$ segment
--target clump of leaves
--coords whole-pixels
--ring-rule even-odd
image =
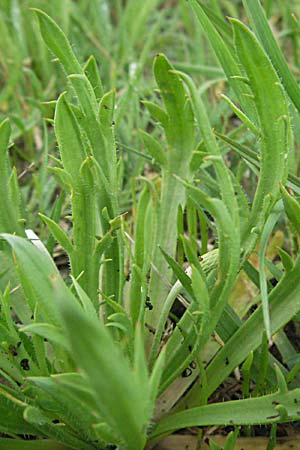
[[[115,91],[104,93],[94,58],[81,67],[64,33],[50,17],[40,10],[35,9],[44,41],[63,67],[69,82],[68,89],[55,103],[54,129],[60,154],[51,168],[62,194],[54,205],[52,215],[40,215],[50,234],[44,243],[24,229],[18,182],[15,171],[11,170],[8,155],[10,124],[6,119],[0,125],[0,185],[2,201],[0,205],[1,259],[0,363],[3,382],[0,389],[1,445],[11,449],[18,448],[21,435],[35,436],[35,440],[22,440],[22,448],[126,449],[135,450],[152,447],[164,436],[178,429],[196,426],[273,424],[298,420],[300,410],[299,365],[284,365],[268,352],[272,337],[281,349],[287,344],[282,328],[300,309],[299,254],[293,260],[286,251],[280,249],[281,265],[276,265],[265,259],[268,240],[276,223],[286,215],[297,234],[299,230],[299,204],[292,191],[298,192],[299,180],[292,172],[293,152],[288,95],[292,99],[288,68],[282,64],[281,53],[272,39],[264,46],[245,25],[236,19],[220,28],[226,31],[226,40],[219,32],[220,21],[209,9],[191,0],[193,10],[204,28],[231,86],[234,100],[225,99],[259,142],[259,149],[250,149],[229,136],[213,132],[206,107],[192,79],[186,74],[175,69],[162,53],[154,59],[154,75],[162,102],[143,102],[165,135],[160,141],[148,130],[139,131],[147,153],[161,170],[157,178],[142,177],[133,218],[133,233],[120,208],[120,170],[114,133]],[[229,301],[241,272],[260,289],[260,302],[254,313],[240,319]],[[224,162],[222,141],[239,152],[257,178],[250,201],[242,188],[236,168]],[[239,365],[243,378],[241,400],[209,403],[209,397]],[[53,260],[53,241],[60,245],[70,261],[70,277],[63,279]],[[64,231],[59,222],[64,197],[69,199],[71,232]],[[238,428],[227,437],[226,449],[234,448]],[[267,22],[256,21],[259,40],[262,32],[269,33]],[[253,266],[251,256],[258,243],[258,267]],[[267,278],[266,266],[278,283],[274,288]],[[212,345],[212,335],[223,345],[218,351]],[[215,248],[208,248],[208,235],[215,236]],[[179,312],[175,305],[179,298],[183,306]],[[263,17],[263,12],[257,3],[255,11]],[[253,12],[251,4],[245,1],[246,9]],[[198,224],[202,232],[199,245]],[[297,353],[290,350],[290,360]]]

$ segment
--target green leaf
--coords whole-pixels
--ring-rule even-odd
[[[83,370],[94,393],[97,409],[105,420],[127,445],[131,450],[141,450],[145,442],[145,436],[143,430],[149,418],[145,416],[144,403],[146,399],[141,394],[136,378],[119,348],[113,341],[104,325],[91,322],[82,314],[72,308],[62,308],[65,321],[65,327],[72,349],[72,354],[78,366]]]
[[[69,447],[57,442],[57,441],[49,439],[45,439],[29,440],[31,441],[20,439],[20,440],[8,438],[0,438],[0,448],[7,450],[42,450],[40,449],[47,450],[69,450]]]
[[[85,75],[76,73],[74,74],[68,75],[68,77],[74,87],[80,101],[80,105],[85,116],[89,119],[95,117],[97,109],[97,102],[94,93],[94,91],[88,79]]]
[[[134,324],[138,320],[142,321],[144,314],[147,289],[145,285],[147,273],[149,269],[149,265],[146,248],[146,242],[148,238],[151,242],[151,236],[147,236],[147,224],[151,223],[151,220],[147,220],[149,208],[152,208],[148,186],[145,186],[140,194],[138,202],[135,224],[134,239],[135,240],[132,271],[132,276],[130,282],[130,315]]]
[[[174,68],[163,54],[158,54],[155,59],[153,68],[155,78],[165,105],[169,119],[165,131],[170,147],[167,157],[169,168],[173,167],[176,159],[177,174],[178,172],[178,163],[189,163],[191,156],[194,139],[194,125],[193,114],[189,102],[186,101],[185,91],[182,82],[179,77],[174,71]]]
[[[182,285],[189,295],[193,296],[193,291],[191,287],[191,281],[190,277],[189,277],[178,263],[166,252],[165,252],[163,248],[160,248],[161,251],[168,264],[169,264],[177,278],[179,279]]]
[[[38,304],[41,312],[42,319],[51,324],[57,326],[62,325],[62,320],[60,312],[61,302],[62,295],[64,305],[68,305],[73,308],[81,310],[80,304],[67,287],[63,281],[53,261],[46,252],[42,251],[24,239],[19,237],[6,234],[0,236],[9,243],[15,254],[19,272],[22,276],[21,280],[24,289],[26,287],[34,294],[34,298]]]
[[[28,434],[34,435],[36,432],[35,428],[26,422],[23,418],[23,414],[24,410],[27,405],[10,394],[0,387],[0,411],[1,417],[0,428],[0,432],[5,433]]]
[[[184,107],[186,101],[185,97],[185,93],[181,82],[178,76],[170,72],[173,68],[167,59],[163,54],[158,54],[155,59],[154,64],[154,73],[156,81],[160,89],[160,94],[161,94],[165,104],[167,112],[172,121],[177,125],[179,125],[179,121],[181,121],[183,117],[180,117],[183,115]],[[177,116],[179,113],[179,117]]]
[[[163,348],[156,359],[150,377],[149,384],[150,398],[150,402],[152,402],[152,406],[154,409],[155,401],[159,391],[159,387],[163,372],[165,365],[166,356],[166,352],[164,348]]]
[[[117,444],[120,442],[111,428],[107,423],[102,422],[94,425],[94,428],[97,434],[104,442],[108,442],[111,444]]]
[[[148,152],[156,162],[162,166],[165,166],[167,162],[163,149],[158,141],[155,139],[148,133],[142,130],[138,130],[142,138]]]
[[[210,304],[209,293],[207,287],[206,280],[204,279],[202,271],[199,271],[196,267],[192,266],[192,286],[194,297],[199,307],[200,312],[203,314],[202,322],[206,323],[208,321],[210,310]]]
[[[149,401],[150,396],[149,393],[149,378],[147,362],[145,353],[143,333],[142,332],[141,326],[138,322],[135,329],[134,340],[134,355],[133,368],[137,376],[137,380],[139,384],[139,389],[145,399],[145,406],[148,410],[149,418],[152,414],[153,403],[152,405]]]
[[[278,206],[279,202],[269,216],[265,224],[261,237],[261,241],[258,253],[259,263],[259,276],[260,288],[262,303],[264,322],[268,339],[271,340],[271,330],[269,308],[268,296],[267,287],[267,282],[265,272],[265,260],[264,256],[270,236],[275,225],[278,219],[281,214],[281,208],[283,207]]]
[[[38,19],[42,36],[47,45],[50,49],[57,57],[60,61],[64,68],[67,74],[82,74],[83,72],[81,67],[76,57],[73,52],[71,47],[65,35],[58,25],[44,12],[40,10],[35,8],[31,8],[36,14]]]
[[[95,403],[93,400],[93,395],[86,382],[81,375],[74,373],[65,373],[46,377],[30,377],[29,381],[39,388],[36,404],[40,409],[49,410],[62,422],[66,424],[66,429],[69,430],[71,429],[76,430],[81,439],[86,440],[86,446],[88,441],[96,439],[96,435],[92,427],[96,420],[102,420],[95,412]],[[46,398],[42,395],[46,393]]]
[[[252,351],[258,348],[262,341],[264,330],[262,307],[260,306],[229,340],[212,361],[207,368],[208,386],[208,390],[209,394],[213,392],[232,370],[240,364],[248,355]],[[269,295],[271,335],[273,335],[290,320],[291,320],[300,309],[300,286],[298,272],[300,265],[300,258],[298,257],[292,270],[284,275],[284,276]]]
[[[103,94],[103,88],[99,72],[96,61],[93,55],[91,55],[88,59],[83,68],[83,70],[89,81],[94,91],[95,96],[97,101],[98,101],[102,98]]]
[[[11,132],[10,121],[7,119],[0,124],[0,195],[1,199],[0,208],[0,232],[9,232],[14,233],[16,232],[20,235],[25,235],[20,225],[17,221],[17,215],[16,213],[18,204],[14,206],[12,201],[9,177],[9,163],[7,151]]]
[[[49,255],[39,249],[35,246],[24,239],[19,237],[6,234],[2,234],[1,237],[9,243],[15,253],[18,264],[18,269],[22,276],[21,281],[36,292],[38,302],[39,302],[44,319],[56,325],[61,323],[57,308],[53,301],[53,283],[55,279],[61,287],[63,292],[67,290],[60,276],[54,263],[49,257]]]
[[[38,214],[47,225],[49,229],[53,236],[62,247],[63,247],[70,257],[72,256],[74,250],[71,242],[67,235],[59,226],[56,222],[48,217],[41,213]]]
[[[286,272],[288,272],[292,270],[294,264],[292,259],[288,253],[282,249],[280,248],[277,249],[283,265]]]
[[[61,155],[61,157],[64,167],[76,184],[78,183],[81,166],[87,155],[83,144],[79,127],[77,120],[66,99],[65,93],[60,95],[57,103],[55,115],[55,131]]]
[[[54,325],[46,323],[32,323],[34,324],[27,325],[20,328],[20,331],[32,333],[47,339],[47,340],[63,347],[67,350],[69,350],[69,346],[65,336],[62,329]]]
[[[277,393],[255,398],[217,403],[194,408],[168,416],[160,420],[156,425],[150,436],[150,439],[157,437],[167,432],[182,428],[194,426],[223,425],[250,425],[276,422],[280,420],[280,415],[276,409],[276,405],[280,404],[286,409],[289,419],[298,421],[297,414],[300,395],[300,390],[296,389],[285,394]]]
[[[190,77],[183,73],[175,71],[187,86],[191,98],[191,102],[194,112],[195,117],[198,123],[207,152],[207,160],[212,155],[211,159],[214,164],[222,196],[229,212],[231,213],[234,220],[235,225],[239,227],[238,209],[234,192],[228,169],[222,158],[218,145],[211,127],[206,109],[202,100],[198,93],[195,85]]]
[[[259,1],[260,0],[243,0],[243,3],[251,24],[257,36],[265,50],[269,56],[287,92],[299,112],[300,110],[300,89],[292,73],[276,40],[263,9]]]
[[[250,352],[248,356],[244,362],[241,368],[242,378],[242,389],[243,397],[249,397],[250,371],[252,365],[253,359],[253,352]]]
[[[71,175],[65,170],[59,167],[48,167],[48,171],[53,174],[53,175],[57,181],[60,186],[68,190],[69,190],[73,187],[74,181]]]
[[[152,102],[146,101],[141,102],[146,106],[150,113],[156,120],[162,124],[165,129],[168,123],[168,115],[165,110],[164,110],[154,103]]]
[[[29,423],[35,425],[42,426],[47,423],[51,424],[51,419],[44,415],[38,408],[31,406],[27,406],[24,411],[23,415],[25,420]]]
[[[275,369],[277,380],[278,388],[280,393],[284,394],[288,392],[288,389],[286,380],[280,368],[276,363],[275,365]]]
[[[100,319],[98,319],[95,307],[93,303],[86,293],[82,288],[75,278],[71,276],[71,278],[77,294],[82,305],[83,309],[86,313],[87,317],[88,317],[93,321],[97,322]]]
[[[234,450],[235,448],[237,438],[239,433],[239,429],[237,427],[235,430],[230,432],[227,437],[224,446],[224,450]]]
[[[209,441],[209,446],[210,450],[222,450],[222,449],[218,444],[214,442],[212,438],[210,438]]]
[[[112,124],[114,115],[115,103],[115,91],[113,88],[112,90],[108,92],[104,95],[103,96],[99,105],[99,114],[98,112],[100,122],[104,128],[106,127],[110,129],[111,129]]]
[[[257,116],[253,102],[250,98],[251,92],[248,85],[239,78],[243,75],[231,47],[224,42],[219,33],[207,16],[204,6],[200,5],[196,0],[190,0],[191,4],[196,16],[202,27],[226,75],[230,85],[236,94],[241,105],[244,111],[252,121],[256,124],[257,120]]]
[[[255,98],[255,102],[259,118],[259,124],[262,135],[260,149],[260,174],[253,202],[248,228],[244,232],[243,239],[245,243],[246,253],[252,249],[258,236],[250,230],[256,226],[261,227],[260,222],[265,220],[266,209],[275,202],[279,194],[279,183],[285,180],[287,173],[287,161],[289,149],[289,140],[290,132],[289,113],[286,98],[278,77],[268,57],[254,36],[246,26],[236,19],[230,19],[234,29],[234,37],[237,53],[249,79],[249,83]]]
[[[283,200],[284,208],[286,213],[289,220],[293,225],[299,236],[300,234],[300,206],[296,199],[292,197],[284,187],[285,186],[281,185],[280,188]]]
[[[247,115],[242,112],[226,95],[222,94],[221,93],[221,98],[223,98],[229,105],[233,111],[236,115],[256,136],[260,136],[260,131],[257,127],[247,116]]]

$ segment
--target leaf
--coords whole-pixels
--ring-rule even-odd
[[[247,85],[240,78],[242,73],[237,60],[231,48],[225,43],[205,12],[205,8],[196,1],[198,0],[189,0],[197,18],[200,23],[205,34],[208,38],[211,45],[227,77],[229,83],[237,96],[242,108],[255,125],[257,121],[257,116],[253,102],[250,98],[251,91]]]
[[[40,10],[35,8],[30,9],[36,13],[38,19],[42,36],[47,45],[50,49],[57,57],[60,61],[64,68],[67,74],[83,74],[82,69],[76,57],[73,52],[71,47],[65,35],[58,25],[44,12]]]
[[[25,282],[27,286],[35,291],[45,320],[49,320],[50,323],[56,324],[61,323],[57,308],[53,302],[53,286],[52,281],[57,279],[62,288],[62,290],[67,289],[61,279],[56,267],[53,262],[46,253],[40,250],[23,238],[6,234],[2,234],[1,237],[7,241],[11,246],[15,253],[18,264],[18,269],[22,276],[21,280],[23,285]]]
[[[258,348],[261,343],[264,330],[262,307],[260,306],[246,321],[228,341],[218,354],[207,367],[208,387],[208,393],[211,394],[230,373],[236,367],[247,357],[250,352]],[[300,285],[298,273],[300,265],[300,258],[298,257],[292,270],[284,275],[284,276],[269,295],[271,334],[272,336],[289,321],[300,309]]]
[[[260,131],[256,126],[247,116],[247,115],[242,112],[226,95],[222,94],[221,93],[221,98],[223,98],[229,105],[233,111],[240,120],[257,136],[261,135],[260,134]]]
[[[219,260],[220,268],[219,281],[214,290],[210,295],[211,307],[215,307],[218,301],[219,306],[225,302],[225,298],[229,293],[234,283],[239,264],[239,244],[237,236],[238,234],[231,217],[225,205],[221,200],[214,198],[210,198],[208,195],[189,183],[184,182],[189,194],[197,206],[202,206],[214,216],[218,224],[219,246]]]
[[[149,382],[150,400],[151,404],[154,409],[155,401],[159,391],[159,387],[163,372],[165,366],[166,354],[165,348],[163,348],[156,359],[151,373]]]
[[[97,104],[93,89],[88,79],[85,75],[76,73],[74,74],[68,75],[68,77],[74,87],[80,101],[80,105],[83,112],[87,118],[94,118],[96,114],[97,108]]]
[[[63,347],[67,350],[69,350],[68,342],[65,337],[62,329],[54,325],[46,323],[32,323],[34,324],[27,325],[20,328],[20,331],[25,332],[36,334],[54,343]]]
[[[18,265],[18,269],[22,276],[21,280],[24,287],[28,287],[34,294],[40,308],[42,319],[55,326],[62,325],[62,318],[60,312],[61,305],[60,303],[62,297],[64,305],[69,305],[76,309],[81,309],[79,303],[66,286],[61,277],[53,261],[48,254],[40,250],[23,238],[6,234],[1,234],[0,236],[10,244],[15,254]]]
[[[281,259],[283,265],[286,272],[288,272],[292,270],[294,264],[293,261],[290,256],[287,252],[280,248],[277,248],[277,250]]]
[[[105,442],[107,442],[111,444],[118,444],[119,442],[118,438],[115,435],[115,434],[111,428],[107,423],[102,422],[94,425],[94,427],[95,431],[100,438]]]
[[[232,216],[235,224],[238,228],[239,224],[238,209],[233,187],[227,167],[221,156],[221,153],[211,127],[205,106],[198,93],[195,85],[190,77],[183,73],[175,71],[187,86],[191,98],[191,102],[194,112],[195,117],[198,123],[206,149],[207,153],[207,160],[212,155],[211,159],[214,164],[222,197],[229,212]]]
[[[230,432],[227,437],[224,446],[224,450],[234,450],[235,448],[237,438],[239,433],[239,429],[237,427],[235,430]]]
[[[177,75],[170,72],[173,68],[167,59],[163,54],[158,54],[155,59],[154,64],[154,73],[156,81],[160,89],[160,93],[164,101],[168,115],[174,123],[174,124],[179,125],[179,121],[181,121],[183,117],[184,106],[186,101],[185,97],[185,93],[183,88],[182,83]]]
[[[221,425],[250,425],[276,422],[280,420],[280,415],[276,409],[276,405],[279,403],[285,407],[288,414],[289,420],[293,420],[298,421],[297,412],[299,409],[298,403],[300,399],[300,390],[296,389],[285,394],[277,393],[254,398],[216,403],[195,408],[169,415],[158,422],[151,433],[150,438],[155,438],[165,433],[178,429],[195,426]]]
[[[259,275],[260,289],[262,301],[263,314],[265,327],[268,339],[271,340],[271,329],[270,320],[269,307],[266,276],[264,271],[265,261],[264,256],[270,236],[275,225],[281,214],[281,208],[277,206],[269,216],[265,224],[261,237],[261,241],[258,253],[259,263]]]
[[[39,213],[39,215],[46,224],[48,227],[53,236],[62,247],[63,247],[70,257],[72,256],[74,250],[71,242],[67,235],[59,226],[56,222],[48,217],[41,213]]]
[[[93,55],[91,55],[88,59],[83,68],[83,70],[89,81],[94,91],[95,96],[97,101],[101,99],[103,95],[103,88],[96,61]]]
[[[69,447],[57,442],[57,441],[49,439],[45,439],[29,440],[31,441],[20,439],[20,440],[8,438],[0,438],[0,448],[7,450],[42,450],[40,449],[47,450],[69,450]]]
[[[157,140],[153,138],[153,136],[146,132],[142,130],[138,130],[142,138],[148,152],[156,162],[162,166],[165,166],[167,162],[166,157],[162,148],[160,144]]]
[[[51,424],[51,420],[41,412],[42,411],[37,408],[32,406],[27,406],[25,409],[23,414],[24,418],[28,423],[39,426],[42,426],[47,423]]]
[[[99,111],[98,113],[100,122],[104,128],[106,127],[110,129],[111,129],[112,124],[114,115],[115,105],[115,91],[114,89],[104,94],[99,105]]]
[[[150,263],[148,259],[151,258],[151,250],[147,258],[147,247],[146,243],[148,239],[151,243],[151,236],[147,235],[147,225],[152,224],[147,213],[152,207],[150,197],[149,187],[145,185],[139,197],[135,221],[134,240],[135,240],[133,260],[132,270],[132,274],[130,282],[130,315],[134,324],[135,324],[137,320],[143,321],[145,306],[147,289],[145,288],[147,274]]]
[[[297,109],[300,111],[300,89],[291,71],[277,42],[261,5],[258,0],[243,0],[244,7],[250,20],[251,25],[265,50],[269,56],[286,90]]]
[[[292,197],[284,187],[285,186],[281,185],[280,188],[283,200],[284,208],[288,218],[295,228],[299,236],[300,236],[300,206],[296,199]]]
[[[205,280],[202,271],[200,272],[196,267],[192,266],[192,287],[194,295],[193,295],[198,305],[200,311],[203,315],[202,319],[202,323],[206,323],[209,319],[210,307],[210,303],[209,294]]]
[[[257,152],[252,150],[249,147],[242,145],[237,141],[232,139],[227,136],[221,134],[214,130],[215,135],[223,141],[227,143],[240,155],[247,161],[256,167],[260,168],[259,155]],[[292,189],[297,193],[300,186],[300,182],[299,178],[294,175],[289,171],[287,179],[288,180],[286,184]]]
[[[230,19],[234,29],[234,40],[238,56],[249,78],[249,84],[255,97],[255,102],[259,118],[259,124],[262,135],[260,150],[260,174],[253,202],[248,228],[244,232],[243,239],[247,254],[253,247],[257,238],[251,229],[261,222],[265,220],[268,204],[274,204],[279,195],[279,183],[285,180],[287,173],[287,165],[289,138],[290,132],[289,113],[286,98],[278,77],[268,57],[254,36],[246,26],[236,19]]]
[[[97,243],[95,249],[95,256],[100,259],[101,257],[110,246],[112,243],[114,239],[113,235],[112,230],[110,230],[105,233],[105,234]]]
[[[280,368],[276,363],[275,365],[275,369],[277,380],[279,392],[282,394],[284,394],[288,392],[288,389],[286,380]]]
[[[168,123],[168,116],[165,110],[164,110],[154,103],[152,102],[146,101],[141,102],[146,106],[150,113],[156,120],[162,124],[165,129]]]
[[[249,396],[250,375],[250,371],[253,361],[253,352],[250,352],[243,364],[241,368],[242,380],[242,393],[244,398]]]
[[[185,290],[192,296],[193,296],[193,291],[191,287],[191,281],[190,277],[189,277],[178,263],[166,252],[165,252],[163,248],[160,248],[161,251],[168,264],[169,264],[173,271],[176,276],[180,281]]]
[[[170,147],[167,157],[168,161],[168,165],[171,169],[174,165],[174,158],[176,158],[176,173],[178,173],[178,164],[188,163],[192,154],[194,139],[194,125],[193,114],[189,102],[186,101],[185,92],[182,82],[179,77],[174,71],[174,68],[163,54],[158,54],[155,59],[153,68],[156,81],[158,85],[169,117],[167,125],[165,129],[166,134]]]
[[[107,330],[101,323],[97,325],[89,320],[73,308],[62,308],[65,321],[65,327],[72,349],[74,359],[79,367],[83,369],[90,385],[94,392],[97,409],[106,422],[111,426],[132,450],[141,450],[145,442],[145,436],[142,431],[148,419],[145,415],[144,406],[145,400],[137,386],[137,381],[128,364],[121,352],[119,347],[114,343]]]
[[[72,188],[74,183],[73,180],[72,176],[65,170],[59,167],[48,167],[48,171],[53,174],[56,180],[60,186],[68,190]]]
[[[0,123],[0,195],[1,199],[0,208],[0,232],[9,232],[14,233],[16,232],[21,235],[25,235],[20,225],[17,221],[16,209],[13,205],[11,196],[9,178],[9,163],[7,154],[9,141],[11,130],[10,124],[8,119],[7,119]]]
[[[149,402],[150,395],[149,388],[149,378],[147,362],[145,353],[143,333],[139,322],[136,326],[134,336],[134,356],[133,367],[135,372],[137,376],[137,380],[139,384],[139,388],[145,400],[145,408],[147,408],[149,417],[151,417],[153,411],[152,409],[154,405]]]
[[[74,114],[68,104],[64,94],[60,95],[57,104],[55,114],[55,132],[60,150],[62,162],[66,170],[73,179],[74,183],[78,184],[80,171],[81,166],[87,155],[83,144],[78,123]]]
[[[88,388],[87,384],[81,375],[74,373],[57,374],[50,377],[30,377],[28,380],[40,389],[36,404],[40,408],[44,410],[50,409],[60,420],[66,424],[66,428],[75,430],[79,434],[81,439],[92,440],[97,438],[92,428],[95,420],[99,420],[99,416],[95,415],[92,411],[95,411],[95,404],[92,393]],[[51,399],[52,403],[51,410],[40,392],[47,394],[46,399]]]
[[[175,218],[179,205],[184,206],[186,199],[184,187],[173,174],[177,174],[183,177],[192,178],[189,169],[194,147],[194,117],[190,102],[185,96],[184,88],[178,75],[172,72],[173,68],[164,55],[158,54],[154,62],[154,74],[164,103],[167,111],[168,120],[164,127],[168,143],[166,155],[167,163],[163,168],[159,213],[154,228],[158,231],[153,256],[153,263],[149,287],[150,299],[153,309],[145,314],[147,323],[154,328],[159,320],[162,307],[168,293],[168,289],[160,274],[169,279],[171,275],[171,271],[158,247],[163,248],[171,257],[175,256],[177,241],[177,224]],[[152,336],[150,332],[147,339],[152,340]]]
[[[95,307],[93,303],[86,293],[82,288],[75,278],[71,276],[72,281],[83,308],[83,309],[86,313],[87,317],[89,317],[89,319],[93,321],[98,322],[99,319],[98,319]]]
[[[108,318],[109,322],[105,325],[108,326],[115,326],[122,330],[127,337],[131,340],[133,340],[133,329],[132,324],[130,319],[126,313],[114,313],[108,316]]]
[[[0,431],[2,433],[31,434],[34,435],[36,431],[34,427],[24,421],[23,414],[24,410],[27,405],[10,394],[0,387],[0,416],[1,414]]]
[[[222,449],[218,444],[214,442],[212,438],[210,438],[209,441],[209,449],[212,450],[222,450]]]

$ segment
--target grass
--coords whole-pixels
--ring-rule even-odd
[[[138,450],[154,448],[163,437],[182,429],[200,429],[198,448],[209,426],[225,427],[228,433],[224,449],[234,449],[239,435],[248,435],[258,424],[270,427],[269,450],[275,447],[277,426],[300,421],[299,350],[287,331],[287,326],[298,327],[300,306],[299,197],[299,89],[296,79],[300,67],[295,50],[298,40],[298,22],[283,14],[279,2],[265,2],[263,9],[258,1],[244,1],[242,6],[219,1],[205,3],[197,0],[170,2],[147,0],[140,6],[138,0],[69,2],[3,2],[0,18],[4,28],[0,59],[2,78],[0,140],[0,257],[1,261],[0,288],[0,444],[6,449],[101,449]],[[226,383],[236,388],[236,397],[219,398]],[[266,19],[281,20],[280,41]],[[210,449],[221,448],[210,438]],[[234,17],[226,21],[223,10]]]

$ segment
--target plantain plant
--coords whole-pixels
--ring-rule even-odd
[[[50,164],[49,171],[55,178],[60,192],[49,215],[40,212],[41,229],[32,234],[24,222],[22,195],[15,169],[11,167],[8,151],[11,145],[9,119],[0,124],[0,229],[1,235],[0,384],[0,445],[6,449],[101,449],[138,450],[154,448],[163,437],[181,428],[223,425],[235,427],[226,440],[225,449],[233,449],[241,425],[269,424],[275,427],[277,423],[298,421],[300,412],[299,365],[296,351],[289,346],[283,328],[300,310],[299,254],[298,249],[300,208],[297,198],[300,182],[294,172],[294,150],[289,99],[298,107],[299,90],[270,30],[259,2],[243,2],[256,34],[236,18],[227,23],[218,16],[218,9],[190,0],[196,19],[203,28],[227,78],[232,98],[224,96],[222,100],[241,121],[240,132],[253,136],[256,144],[250,148],[233,134],[212,129],[209,112],[192,77],[174,67],[163,53],[156,54],[153,68],[159,99],[143,101],[143,114],[150,113],[160,134],[156,134],[148,127],[139,131],[147,156],[156,169],[155,176],[139,175],[133,188],[133,208],[126,215],[121,207],[122,167],[117,153],[114,121],[124,97],[118,102],[114,89],[105,93],[94,57],[81,66],[63,31],[45,12],[34,8],[43,40],[60,63],[68,81],[66,89],[55,102],[55,114],[47,120],[54,128],[59,154]],[[280,263],[276,264],[265,258],[269,240],[275,226],[286,219],[295,237],[294,256],[279,248]],[[232,304],[236,286],[242,275],[260,290],[255,312],[244,316],[238,314]],[[233,371],[241,373],[242,396],[239,400],[209,403],[212,396]],[[69,260],[69,274],[63,277],[55,263],[53,249],[56,242]],[[242,181],[247,168],[253,181],[253,190],[246,194]],[[235,166],[223,156],[231,148],[240,162]],[[283,356],[281,361],[268,350],[274,341]],[[139,29],[137,24],[130,39],[135,39]],[[275,288],[270,282],[268,272],[276,280]],[[255,251],[258,259],[257,267],[252,263]],[[152,4],[147,1],[144,10],[145,15]],[[120,45],[120,56],[126,50]],[[210,448],[218,448],[212,440]]]

